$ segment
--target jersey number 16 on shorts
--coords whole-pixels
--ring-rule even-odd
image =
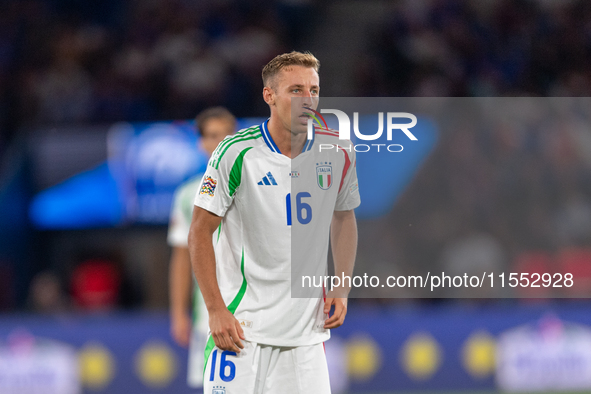
[[[236,356],[236,353],[231,351],[223,351],[220,358],[219,375],[224,382],[228,382],[232,381],[235,377],[236,371],[236,367],[234,363],[225,358],[229,355]],[[213,381],[215,377],[216,364],[218,351],[217,349],[212,352],[211,372],[209,381]],[[229,367],[229,373],[227,370]]]

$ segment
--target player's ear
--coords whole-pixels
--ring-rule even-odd
[[[274,105],[275,98],[274,95],[274,91],[269,87],[264,87],[263,92],[263,97],[266,103],[271,106]]]

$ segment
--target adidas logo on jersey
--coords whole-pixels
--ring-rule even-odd
[[[274,178],[270,171],[262,178],[263,179],[256,184],[260,185],[277,185],[277,183]]]

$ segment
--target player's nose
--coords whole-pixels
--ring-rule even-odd
[[[302,103],[303,107],[310,107],[312,103],[312,96],[310,91],[304,91],[303,96]]]

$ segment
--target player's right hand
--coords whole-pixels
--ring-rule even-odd
[[[244,333],[238,321],[230,311],[226,308],[223,308],[218,311],[210,311],[209,318],[209,327],[216,346],[221,350],[227,350],[239,353],[244,347],[240,339],[245,340]]]
[[[187,347],[189,345],[192,327],[192,322],[190,317],[186,314],[180,314],[176,315],[173,315],[171,319],[171,334],[176,343],[183,347]]]

